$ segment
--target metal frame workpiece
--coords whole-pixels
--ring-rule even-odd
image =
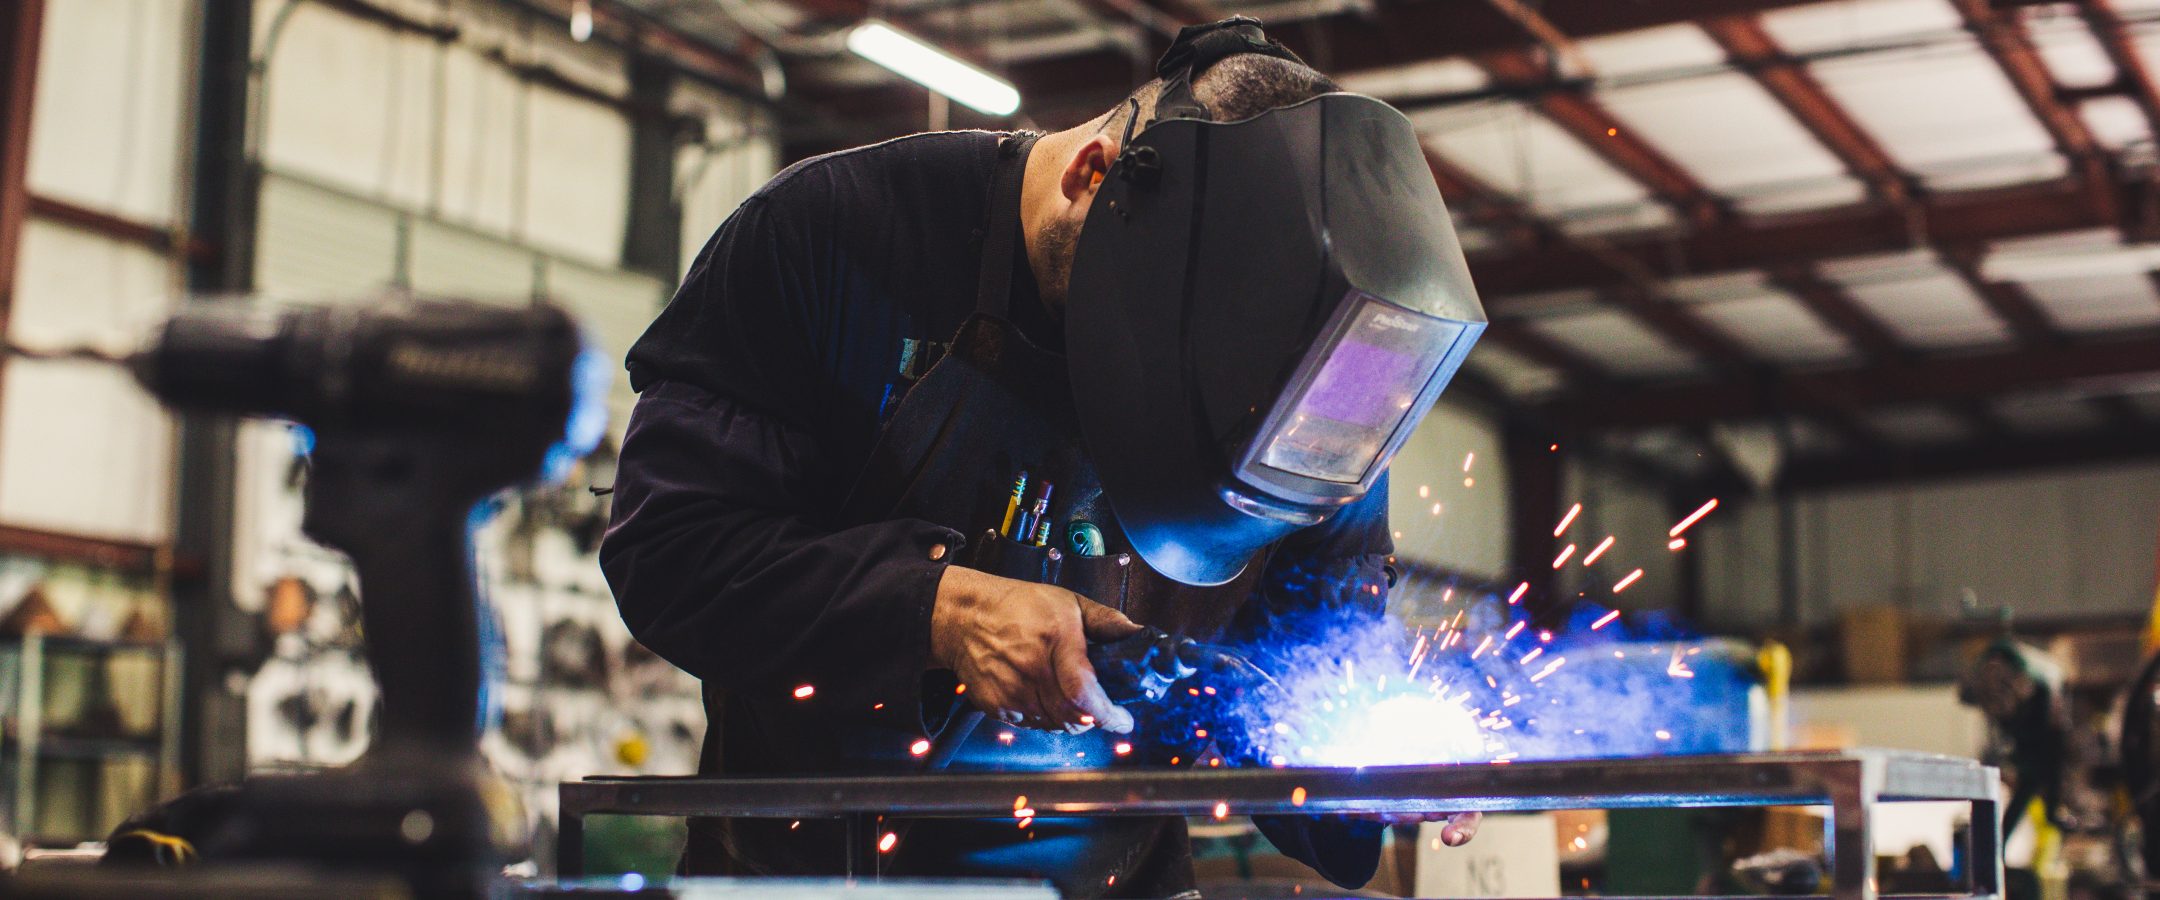
[[[1830,855],[1831,897],[1869,900],[1877,896],[1872,824],[1875,803],[1911,801],[1957,801],[1971,804],[1964,897],[2000,897],[2002,872],[1997,771],[1972,760],[1902,751],[1856,750],[1397,767],[1194,770],[1113,769],[877,776],[741,778],[671,777],[601,777],[562,784],[558,872],[565,877],[582,874],[583,817],[600,814],[770,818],[835,818],[848,823],[848,873],[875,874],[875,816],[996,817],[1011,816],[1017,796],[1043,816],[1212,815],[1221,803],[1234,815],[1828,805],[1825,843]]]

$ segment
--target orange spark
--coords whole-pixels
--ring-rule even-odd
[[[1684,538],[1674,538],[1668,541],[1668,549],[1672,551],[1677,551],[1687,546],[1687,540]]]
[[[1609,549],[1614,545],[1615,537],[1608,535],[1588,554],[1582,560],[1583,565],[1588,566],[1593,564]]]
[[[1294,787],[1291,797],[1293,806],[1303,806],[1307,798],[1307,791],[1303,786]]]
[[[1525,581],[1517,586],[1509,596],[1507,600],[1509,605],[1517,605],[1529,587],[1529,583]]]
[[[1553,537],[1561,537],[1581,512],[1583,508],[1581,503],[1575,503],[1560,521],[1553,532]]]
[[[1228,815],[1228,807],[1226,802],[1218,802],[1214,808],[1213,814],[1215,819],[1219,820],[1226,819]]]
[[[885,832],[880,839],[878,845],[880,853],[888,853],[893,849],[897,842],[897,835],[892,832]]]
[[[1563,567],[1568,560],[1573,555],[1577,548],[1576,544],[1570,543],[1565,546],[1561,552],[1555,559],[1552,564],[1552,568],[1557,570]]]
[[[1597,630],[1612,622],[1620,616],[1620,610],[1612,610],[1594,622],[1591,627],[1592,630]]]
[[[1669,537],[1678,537],[1691,526],[1718,506],[1717,498],[1712,498],[1669,530]]]
[[[792,693],[794,698],[799,700],[808,698],[814,695],[815,689],[813,685],[805,684],[795,688]]]
[[[1614,585],[1613,592],[1616,594],[1621,592],[1641,578],[1645,571],[1639,568],[1634,570]]]
[[[922,756],[927,754],[931,748],[931,742],[926,739],[919,739],[910,746],[910,754],[916,756]]]

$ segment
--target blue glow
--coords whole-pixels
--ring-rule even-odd
[[[594,450],[605,432],[608,415],[607,402],[614,375],[611,359],[600,352],[587,335],[583,349],[573,364],[571,375],[571,404],[563,439],[547,449],[540,478],[541,483],[553,483],[566,476],[573,465]]]
[[[312,429],[302,424],[291,421],[288,425],[293,454],[298,457],[309,457],[313,452],[316,445],[316,436]]]
[[[1575,611],[1566,627],[1544,632],[1503,598],[1407,583],[1397,587],[1394,607],[1440,627],[1418,628],[1344,608],[1278,620],[1263,640],[1243,648],[1281,683],[1263,693],[1223,694],[1213,709],[1193,702],[1175,720],[1189,744],[1195,731],[1207,730],[1230,765],[1299,766],[1362,766],[1742,752],[1760,748],[1762,707],[1752,647],[1735,641],[1683,639],[1669,621],[1625,622],[1592,605]]]
[[[632,892],[642,890],[646,884],[646,880],[642,874],[632,872],[623,874],[619,880],[620,888],[625,891]]]

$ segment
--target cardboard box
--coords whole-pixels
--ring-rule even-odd
[[[1415,894],[1420,897],[1515,898],[1560,896],[1557,822],[1552,814],[1490,814],[1484,817],[1476,838],[1464,847],[1447,847],[1440,842],[1442,823],[1426,823],[1420,828],[1415,879]]]

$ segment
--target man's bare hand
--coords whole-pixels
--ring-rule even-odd
[[[1390,825],[1411,825],[1426,822],[1445,822],[1439,838],[1448,847],[1462,846],[1474,838],[1482,819],[1482,814],[1477,812],[1448,813],[1437,812],[1433,813],[1383,813],[1359,815],[1358,818]]]
[[[1141,630],[1120,612],[1058,587],[1000,577],[954,565],[944,571],[936,595],[931,631],[932,657],[958,674],[970,700],[987,714],[1004,722],[1079,734],[1098,724],[1113,733],[1127,734],[1134,728],[1131,713],[1111,703],[1099,684],[1087,656],[1088,640],[1112,641]]]

